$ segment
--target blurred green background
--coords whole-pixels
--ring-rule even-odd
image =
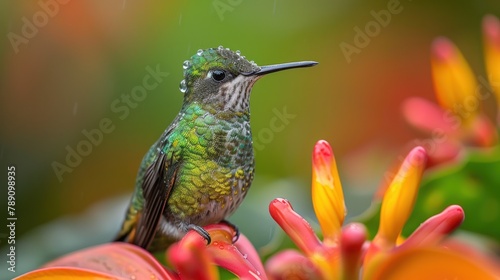
[[[253,139],[261,145],[256,151],[256,179],[246,201],[231,220],[259,247],[269,243],[277,231],[267,213],[267,206],[273,197],[288,197],[296,209],[314,222],[310,198],[311,150],[318,139],[328,140],[334,149],[347,197],[349,215],[356,215],[368,206],[371,194],[381,181],[385,170],[417,134],[404,122],[400,112],[400,103],[409,96],[419,96],[434,100],[430,71],[430,44],[435,37],[443,35],[453,40],[464,53],[476,74],[485,76],[480,22],[485,14],[500,16],[499,0],[469,1],[248,1],[242,0],[186,1],[141,1],[133,0],[95,1],[41,0],[37,1],[4,1],[0,3],[1,35],[0,156],[2,182],[6,182],[6,166],[16,165],[16,235],[19,273],[30,269],[65,252],[110,240],[117,231],[143,155],[176,115],[182,102],[179,83],[182,79],[182,63],[201,48],[222,46],[237,50],[260,65],[303,60],[314,60],[321,63],[314,68],[294,70],[268,76],[255,84],[251,100]],[[87,137],[81,132],[98,130],[102,119],[110,119],[115,130],[104,135],[81,160],[58,178],[54,170],[54,162],[65,164],[68,148],[75,149]],[[123,105],[122,97],[141,84],[148,72],[147,67],[169,73],[144,98],[130,106],[127,116],[112,109],[114,101]],[[270,123],[279,111],[294,115],[280,131],[271,131]],[[1,269],[4,276],[7,229],[0,224]],[[6,185],[1,188],[0,217],[7,215]],[[389,9],[397,12],[377,24],[375,15]],[[358,28],[369,33],[363,42],[359,42]],[[351,45],[353,53],[346,55],[341,46]]]

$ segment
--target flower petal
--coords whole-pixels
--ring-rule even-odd
[[[238,249],[255,268],[258,271],[265,271],[264,267],[258,254],[251,242],[249,241],[247,237],[242,234],[240,234],[238,241],[234,244]]]
[[[473,121],[470,127],[469,135],[465,140],[476,146],[483,147],[492,147],[497,143],[498,139],[497,129],[494,125],[490,120],[490,119],[483,114],[479,114]]]
[[[430,167],[445,163],[449,163],[459,161],[461,157],[463,149],[463,145],[458,141],[454,139],[448,139],[442,142],[432,142],[434,138],[431,138],[429,144],[432,150],[428,152],[428,159],[427,166]]]
[[[212,241],[207,247],[208,251],[217,265],[233,273],[240,279],[267,279],[262,265],[259,260],[257,267],[252,264],[251,261],[255,261],[255,256],[252,256],[250,260],[247,253],[243,254],[232,242],[233,237],[235,233],[232,228],[231,228],[225,224],[216,224],[207,226],[205,228],[210,234]]]
[[[367,232],[365,226],[362,224],[356,223],[352,223],[343,228],[341,236],[340,246],[341,252],[341,259],[342,279],[348,280],[351,279],[359,279],[359,274],[362,257],[364,252],[363,248],[367,237]]]
[[[442,37],[437,39],[433,42],[432,49],[432,69],[434,85],[437,98],[440,104],[444,109],[449,111],[464,120],[468,120],[478,112],[479,106],[479,101],[475,94],[476,85],[476,81],[472,71],[461,53],[451,41],[446,38]]]
[[[413,208],[416,198],[422,174],[426,166],[427,156],[426,151],[421,147],[416,147],[409,153],[401,165],[397,173],[390,184],[385,194],[382,202],[380,218],[380,224],[379,229],[373,241],[378,246],[382,248],[390,248],[394,246],[401,231]]]
[[[25,275],[52,275],[55,277],[62,277],[68,273],[74,277],[80,273],[83,275],[102,275],[114,278],[121,279],[120,277],[127,279],[133,278],[142,279],[140,278],[173,279],[177,279],[177,276],[173,273],[164,269],[164,268],[152,255],[140,247],[126,243],[114,242],[89,248],[69,254],[44,265],[44,268],[32,272]],[[22,279],[34,279],[32,278],[19,278]]]
[[[269,278],[274,280],[297,279],[322,279],[321,274],[317,269],[313,263],[306,257],[298,252],[294,250],[288,249],[290,250],[284,250],[273,256],[266,262],[266,271]]]
[[[313,165],[312,184],[312,197],[314,209],[322,230],[325,242],[334,242],[337,240],[346,212],[343,193],[333,152],[328,142],[321,140],[316,143],[314,148],[312,161]]]
[[[444,237],[452,232],[460,226],[464,219],[464,211],[459,205],[451,205],[440,213],[428,219],[417,228],[406,240],[400,247],[402,249],[409,247],[414,247],[428,245],[434,245],[441,241]]]
[[[436,130],[440,130],[440,133],[449,134],[455,133],[458,128],[453,125],[454,123],[444,118],[446,113],[443,109],[434,103],[422,98],[416,97],[406,99],[402,106],[402,112],[407,122],[416,128],[422,131],[430,134],[435,133]]]
[[[369,274],[367,272],[363,279],[380,280],[406,279],[410,280],[425,279],[498,279],[498,270],[466,255],[456,251],[441,247],[417,247],[406,250],[399,250],[391,254],[375,269],[371,270]]]
[[[288,235],[297,246],[310,259],[321,272],[324,279],[333,279],[339,275],[339,252],[335,246],[331,247],[323,246],[307,221],[294,211],[290,203],[286,199],[278,198],[272,201],[269,207],[270,213],[273,218]]]
[[[315,252],[321,249],[322,245],[308,222],[294,211],[288,200],[281,198],[276,198],[269,204],[269,210],[272,217],[288,235],[301,251],[307,255],[311,255]]]
[[[184,279],[192,279],[211,280],[218,279],[218,269],[213,265],[213,261],[206,247],[206,241],[197,233],[193,231],[189,231],[180,241],[170,246],[167,252],[167,258],[175,268],[179,275]]]
[[[57,280],[76,279],[101,280],[125,280],[131,278],[125,277],[120,277],[105,273],[86,269],[70,267],[46,267],[48,268],[43,268],[32,271],[15,278],[15,280]]]

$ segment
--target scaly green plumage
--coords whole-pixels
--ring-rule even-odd
[[[181,90],[184,94],[184,101],[181,110],[175,119],[144,157],[137,177],[135,190],[124,222],[117,240],[130,242],[151,250],[163,249],[171,242],[179,239],[190,229],[194,229],[209,240],[209,234],[201,227],[223,221],[239,206],[246,194],[254,176],[254,158],[250,125],[249,97],[252,86],[262,75],[289,68],[312,66],[315,62],[305,62],[259,67],[254,63],[247,60],[238,53],[220,47],[216,49],[199,50],[190,60],[184,62],[184,79],[181,83]]]
[[[183,165],[178,175],[178,189],[169,197],[168,209],[172,217],[189,220],[191,224],[204,225],[218,222],[225,218],[226,214],[208,215],[214,210],[210,203],[219,206],[223,212],[228,212],[235,208],[232,204],[240,202],[249,186],[254,174],[254,161],[250,128],[248,113],[236,114],[221,116],[216,112],[212,113],[208,110],[204,109],[198,104],[194,103],[186,107],[184,117],[180,117],[177,130],[167,137],[166,146],[160,148],[167,154],[167,158],[173,157],[175,161],[183,159]]]

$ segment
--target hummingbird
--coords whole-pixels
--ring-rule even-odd
[[[201,49],[183,64],[184,79],[180,82],[180,91],[184,94],[182,106],[179,113],[145,155],[139,169],[133,194],[120,231],[115,241],[129,242],[153,252],[164,249],[174,242],[181,239],[190,229],[196,231],[210,244],[210,235],[202,226],[223,222],[235,229],[235,243],[239,233],[236,227],[226,220],[237,208],[245,197],[254,177],[255,166],[250,119],[249,101],[251,89],[256,81],[267,74],[293,68],[314,66],[318,62],[310,61],[296,62],[264,66],[258,66],[255,62],[247,60],[240,52],[219,46],[218,48]]]

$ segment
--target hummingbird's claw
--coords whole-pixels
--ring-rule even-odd
[[[211,239],[210,235],[205,229],[200,226],[192,224],[191,224],[187,226],[188,230],[192,230],[196,232],[201,236],[207,241],[207,245],[209,245],[211,243]]]
[[[234,244],[239,239],[240,233],[239,228],[237,226],[230,222],[226,220],[222,220],[221,223],[225,224],[230,227],[235,231],[235,234],[232,239],[232,243]]]

